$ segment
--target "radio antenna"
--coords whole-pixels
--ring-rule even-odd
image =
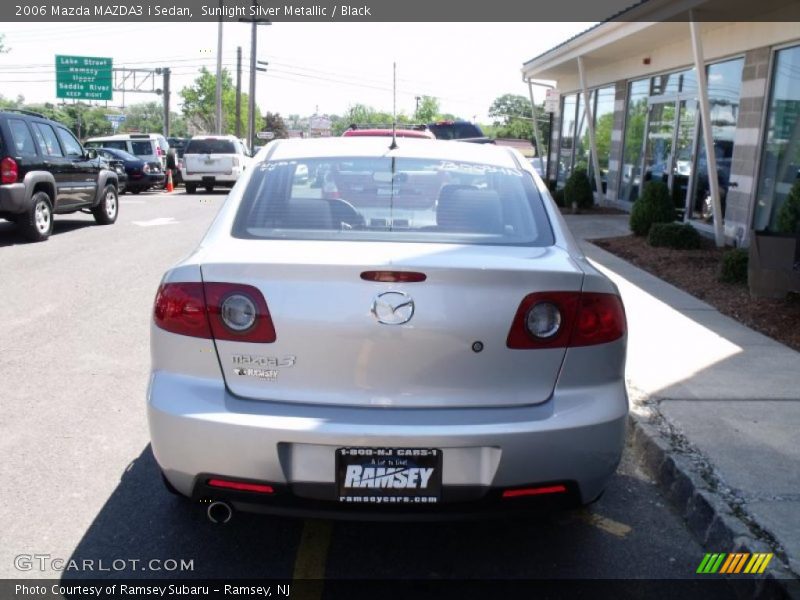
[[[393,64],[393,111],[392,134],[392,141],[389,149],[393,150],[397,148],[396,133],[397,120],[396,113],[396,61]]]

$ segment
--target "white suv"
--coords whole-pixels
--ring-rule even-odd
[[[162,134],[134,133],[107,136],[89,138],[84,144],[86,148],[111,148],[125,151],[138,157],[147,162],[160,162],[162,170],[166,170],[166,160],[169,144]]]
[[[194,137],[186,144],[181,170],[181,174],[187,193],[194,194],[198,186],[203,186],[207,192],[212,192],[215,186],[232,187],[250,163],[250,156],[242,142],[233,135],[217,136],[204,135]]]

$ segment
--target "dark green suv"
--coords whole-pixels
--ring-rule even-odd
[[[91,213],[99,224],[105,225],[115,223],[118,213],[118,180],[116,172],[108,168],[108,164],[91,151],[86,151],[72,133],[64,126],[37,113],[18,110],[0,110],[0,217],[15,222],[27,238],[33,241],[45,241],[53,231],[53,214],[66,214],[80,211]]]

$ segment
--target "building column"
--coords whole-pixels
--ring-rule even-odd
[[[602,180],[599,168],[599,164],[594,127],[594,117],[591,105],[591,99],[586,82],[584,65],[582,56],[578,56],[577,60],[579,75],[584,101],[584,109],[590,141],[590,150],[597,194],[601,201],[605,199],[602,187]],[[578,133],[576,129],[576,138]]]
[[[722,248],[725,244],[722,213],[719,190],[718,174],[713,139],[712,125],[710,121],[710,106],[708,96],[708,87],[702,45],[698,26],[694,19],[694,12],[690,10],[690,18],[689,22],[695,66],[698,84],[698,97],[700,108],[702,129],[707,161],[709,185],[712,204],[716,245]]]

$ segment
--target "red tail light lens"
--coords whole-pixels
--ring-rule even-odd
[[[419,272],[387,271],[366,271],[361,273],[360,278],[366,281],[385,282],[401,282],[405,283],[412,282],[421,282],[426,280],[426,274]]]
[[[267,494],[274,494],[274,488],[268,485],[218,479],[208,479],[207,484],[212,487],[228,489],[239,491],[253,492]]]
[[[18,166],[15,160],[10,157],[4,157],[0,163],[0,182],[3,184],[7,184],[16,183],[18,179]]]
[[[154,319],[157,326],[169,332],[200,338],[259,343],[270,343],[276,340],[275,329],[265,299],[259,290],[252,286],[240,284],[191,282],[162,284],[157,293],[154,310]],[[229,313],[223,315],[223,305]]]
[[[619,297],[615,294],[570,292],[544,292],[530,294],[523,299],[514,318],[507,340],[507,347],[514,349],[539,349],[584,346],[606,343],[619,339],[626,333],[626,322],[623,305]],[[535,317],[536,308],[547,305],[553,305],[558,308],[561,320],[560,326],[555,333],[544,338],[531,333],[529,317]]]
[[[566,493],[568,489],[563,485],[555,485],[551,486],[546,486],[503,490],[502,498],[508,498],[543,495],[561,493]]]
[[[275,330],[265,299],[259,290],[252,286],[239,284],[217,283],[204,283],[208,310],[213,337],[220,340],[239,341],[258,343],[273,343],[276,339]],[[242,297],[246,299],[255,306],[255,313],[252,325],[243,330],[239,330],[230,326],[225,322],[232,323],[229,318],[223,319],[223,307],[228,299],[235,300]]]
[[[173,333],[195,337],[206,338],[211,338],[211,332],[206,312],[206,307],[202,283],[167,283],[160,286],[156,297],[154,311],[155,322],[160,328]]]

